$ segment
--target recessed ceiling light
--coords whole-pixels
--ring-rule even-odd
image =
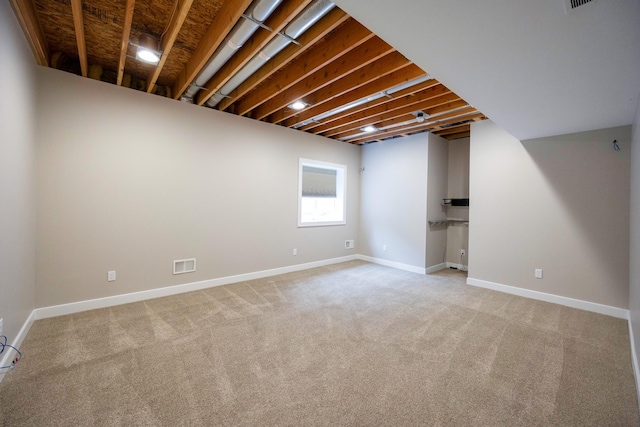
[[[360,128],[361,131],[369,133],[375,132],[379,130],[376,126],[370,125]]]
[[[295,110],[301,110],[307,107],[309,104],[306,103],[302,101],[296,101],[291,104],[288,107]]]
[[[136,53],[136,58],[141,61],[152,64],[158,64],[160,60],[161,54],[157,49],[157,41],[151,36],[146,34],[142,34],[139,38]]]

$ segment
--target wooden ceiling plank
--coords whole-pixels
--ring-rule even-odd
[[[48,44],[44,35],[32,0],[10,0],[11,5],[15,14],[32,50],[37,63],[42,66],[50,66],[50,54]]]
[[[167,27],[166,31],[162,38],[160,49],[162,53],[159,63],[150,71],[147,80],[147,92],[151,93],[153,90],[168,57],[190,9],[193,3],[193,0],[175,0],[179,2],[177,11],[173,16]]]
[[[88,65],[84,27],[83,17],[82,0],[71,0],[71,5],[73,17],[75,34],[76,38],[78,55],[80,63],[82,76],[85,77],[88,75]]]
[[[217,92],[239,71],[272,40],[300,13],[310,4],[312,0],[290,0],[281,5],[266,21],[265,25],[271,28],[274,31],[268,31],[260,28],[241,48],[205,85],[206,89],[199,91],[196,98],[196,103],[201,106],[212,96]]]
[[[313,129],[313,133],[318,134],[322,133],[328,135],[326,132],[336,129],[340,129],[353,123],[357,123],[370,117],[375,116],[424,102],[443,95],[449,94],[452,92],[442,84],[437,85],[421,91],[398,98],[389,99],[373,107],[352,114],[344,115],[341,119],[330,122]],[[410,111],[414,111],[420,108],[418,108]],[[357,128],[357,125],[352,128]]]
[[[245,95],[256,87],[262,82],[271,76],[287,63],[291,62],[300,55],[312,47],[316,43],[347,20],[350,19],[348,15],[338,8],[334,8],[318,22],[297,38],[300,45],[292,43],[267,62],[244,82],[230,93],[227,98],[223,99],[216,107],[220,110],[225,110],[238,99]]]
[[[250,4],[252,0],[236,0],[232,1],[225,1],[217,13],[202,39],[200,41],[194,52],[179,74],[173,89],[174,98],[179,99],[187,88],[198,75],[213,54],[240,18]]]
[[[131,27],[135,4],[135,0],[127,0],[126,2],[124,19],[123,22],[123,31],[122,35],[120,53],[118,69],[117,80],[117,85],[120,86],[124,75],[124,71],[129,42]]]
[[[237,102],[234,106],[235,114],[244,115],[258,106],[300,82],[307,77],[313,75],[316,71],[325,67],[331,62],[351,52],[367,41],[375,37],[373,33],[351,18],[344,26],[330,34],[324,41],[310,49],[294,61],[287,65],[271,78],[267,79],[259,86]]]
[[[459,98],[455,93],[449,92],[449,93],[424,101],[416,103],[406,104],[402,107],[391,111],[366,117],[358,121],[354,122],[342,127],[323,134],[321,135],[328,137],[334,137],[341,138],[350,132],[355,131],[367,125],[375,125],[380,122],[405,115],[411,114],[413,111],[420,110],[426,111],[429,108],[444,104],[459,99]]]
[[[330,62],[300,82],[284,91],[280,91],[277,95],[257,107],[253,112],[252,116],[259,120],[264,118],[295,101],[301,99],[349,74],[354,71],[366,66],[390,53],[394,51],[394,49],[376,36],[352,50],[349,55],[343,55],[339,58]]]
[[[406,66],[387,75],[378,78],[364,85],[332,99],[320,105],[307,108],[283,123],[284,126],[291,127],[310,119],[355,101],[369,97],[425,75],[426,73],[414,64],[408,63]],[[354,113],[363,109],[364,104],[345,111],[343,114]],[[317,123],[313,123],[303,130],[307,130],[314,126],[320,125]],[[420,84],[411,86],[408,90],[415,88],[422,85]],[[339,115],[338,115],[323,119],[327,121]]]
[[[377,60],[348,74],[305,97],[305,101],[309,102],[312,105],[321,105],[325,102],[361,87],[370,82],[375,80],[380,77],[384,77],[407,66],[409,62],[403,55],[398,52],[392,52]],[[295,115],[297,111],[287,108],[283,108],[271,116],[269,121],[273,123],[279,123]]]

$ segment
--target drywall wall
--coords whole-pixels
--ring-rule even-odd
[[[640,102],[639,102],[632,128],[631,159],[631,167],[630,232],[630,285],[629,300],[630,320],[631,328],[633,333],[632,342],[635,348],[633,355],[635,357],[636,379],[636,384],[640,384],[639,372],[640,366],[640,361],[637,359],[640,354]],[[638,391],[640,401],[640,386],[637,391]]]
[[[473,198],[470,211],[469,262],[469,277],[476,279],[558,295],[620,308],[628,308],[629,282],[629,184],[631,127],[627,126],[525,141],[521,142],[489,120],[472,124],[470,158],[470,193]],[[534,278],[534,268],[543,268],[543,279]],[[612,143],[615,139],[622,150],[615,152]]]
[[[445,139],[434,134],[428,133],[428,172],[427,195],[427,220],[431,221],[445,219],[447,216],[447,208],[442,205],[443,199],[447,197],[448,185],[448,143]],[[445,255],[447,239],[447,224],[441,224],[439,225],[428,225],[426,243],[426,264],[427,268],[440,265],[445,262]]]
[[[3,332],[10,342],[15,342],[16,336],[34,307],[35,259],[35,145],[34,141],[35,109],[35,64],[31,51],[8,2],[2,1],[0,5],[0,55],[2,62],[0,69],[0,160],[0,313],[4,325]]]
[[[55,70],[38,69],[38,190],[36,307],[41,307],[253,272],[356,254],[358,249],[344,250],[345,240],[358,238],[360,147],[100,82]],[[300,157],[347,165],[347,224],[342,226],[297,228],[298,161]],[[197,272],[172,276],[172,260],[197,258]],[[117,281],[107,282],[107,270],[116,270]]]
[[[360,242],[359,249],[361,254],[424,269],[425,265],[426,235],[426,220],[427,151],[428,141],[426,133],[368,145],[362,147],[361,165],[364,169],[361,175],[361,195]]]
[[[447,198],[469,198],[469,162],[470,138],[462,138],[454,140],[448,142],[448,185]],[[454,265],[459,268],[466,269],[468,265],[468,233],[469,229],[468,224],[462,221],[457,221],[450,223],[447,232],[447,242],[446,263]],[[452,218],[465,220],[469,220],[469,207],[449,206],[447,209],[447,217]],[[463,249],[466,251],[464,256],[460,253]]]

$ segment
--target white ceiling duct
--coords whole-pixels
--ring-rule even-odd
[[[222,44],[212,56],[206,65],[190,87],[184,92],[183,97],[192,98],[216,73],[254,33],[271,14],[283,0],[256,0],[250,5],[245,14],[242,21],[238,22]]]
[[[333,8],[334,4],[328,0],[316,0],[291,22],[287,26],[284,31],[280,33],[259,53],[255,56],[216,93],[205,103],[210,107],[214,107],[231,92],[235,89],[273,57],[302,34]]]

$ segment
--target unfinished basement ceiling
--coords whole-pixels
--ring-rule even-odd
[[[484,115],[365,27],[327,0],[123,0],[108,2],[76,0],[10,0],[39,64],[107,82],[220,110],[354,144],[362,144],[428,131],[451,140],[469,136],[471,122],[486,119]],[[146,64],[134,58],[145,34],[158,41],[162,57],[157,65]],[[304,103],[299,111],[291,107],[296,100]]]

